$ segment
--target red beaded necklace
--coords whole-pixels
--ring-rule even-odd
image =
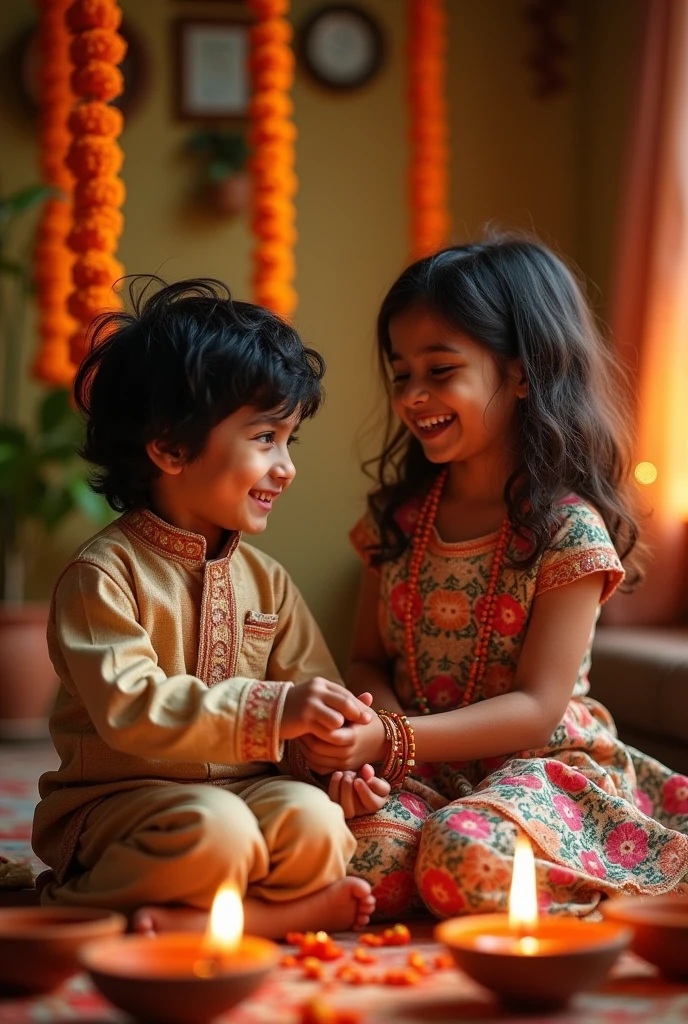
[[[404,630],[407,665],[419,709],[424,714],[430,714],[430,707],[421,685],[418,674],[415,648],[413,618],[413,606],[418,587],[419,575],[435,521],[441,495],[448,473],[446,467],[438,475],[424,501],[416,523],[411,541],[411,553],[404,614]],[[469,705],[485,672],[489,643],[493,629],[496,604],[496,590],[509,540],[511,528],[508,516],[500,528],[480,620],[467,683],[461,707]]]

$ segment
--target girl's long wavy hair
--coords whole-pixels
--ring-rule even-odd
[[[396,511],[409,499],[427,491],[441,467],[428,461],[418,440],[394,416],[391,405],[389,322],[412,308],[423,307],[442,324],[487,348],[505,375],[509,362],[520,358],[529,392],[518,404],[519,464],[505,484],[504,498],[514,531],[528,540],[531,549],[517,565],[525,567],[536,563],[561,523],[555,503],[572,491],[597,509],[627,570],[626,589],[639,581],[641,573],[631,556],[639,538],[629,490],[632,448],[629,425],[621,421],[620,410],[627,406],[625,380],[600,336],[592,314],[571,271],[542,244],[519,238],[506,238],[444,249],[409,266],[391,287],[382,304],[377,322],[378,356],[390,403],[382,454],[364,463],[364,468],[377,482],[367,501],[380,533],[380,544],[371,550],[374,565],[399,557],[410,543],[396,522]]]

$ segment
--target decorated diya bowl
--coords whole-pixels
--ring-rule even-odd
[[[561,1008],[578,991],[593,989],[603,982],[617,958],[630,942],[632,932],[629,928],[611,920],[598,923],[589,923],[570,918],[553,917],[540,920],[529,935],[521,937],[513,932],[506,914],[486,914],[445,920],[435,928],[435,937],[448,947],[458,967],[474,980],[493,992],[508,1006],[543,1010]]]
[[[606,920],[624,924],[632,929],[631,949],[638,955],[658,967],[666,976],[679,980],[688,980],[688,896],[660,895],[656,896],[637,896],[612,898],[604,902],[601,909]]]
[[[158,1024],[206,1024],[230,1009],[253,993],[263,982],[276,965],[280,956],[279,946],[266,939],[244,936],[236,950],[213,957],[205,948],[200,934],[167,933],[152,937],[131,935],[93,942],[82,948],[79,960],[98,989],[112,1004],[140,1020],[154,1021]]]
[[[124,916],[106,909],[58,907],[13,907],[0,909],[0,994],[4,996],[38,994],[52,991],[81,968],[76,954],[84,944],[92,940],[120,934],[125,930],[126,920]]]

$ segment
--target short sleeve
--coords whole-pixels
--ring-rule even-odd
[[[371,566],[372,549],[378,545],[380,540],[380,533],[371,513],[367,511],[358,521],[350,532],[349,536],[352,546],[365,565],[379,573],[379,568]]]
[[[535,596],[597,572],[605,572],[605,579],[600,604],[607,602],[624,578],[625,572],[601,516],[579,498],[569,498],[561,505],[562,523],[552,542],[543,555],[539,565]]]
[[[350,533],[350,539],[355,550],[364,563],[375,572],[379,572],[378,566],[371,565],[371,558],[375,550],[379,548],[380,540],[380,530],[369,509],[365,515],[359,520]],[[408,500],[397,509],[394,514],[396,525],[401,532],[410,542],[414,531],[422,503],[420,498],[415,497]]]

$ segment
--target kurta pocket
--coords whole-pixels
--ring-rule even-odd
[[[254,611],[248,611],[245,615],[243,627],[243,634],[240,652],[240,663],[237,674],[264,679],[271,650],[279,619],[277,614]]]

